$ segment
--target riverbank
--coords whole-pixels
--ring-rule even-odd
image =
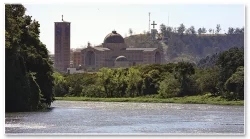
[[[213,97],[209,95],[204,95],[202,96],[194,96],[180,97],[168,98],[164,99],[158,98],[142,97],[128,98],[100,98],[82,97],[55,97],[56,100],[60,100],[77,101],[94,101],[111,102],[143,102],[162,103],[172,103],[191,104],[207,104],[226,105],[244,105],[244,100],[236,101],[228,101],[220,97]]]

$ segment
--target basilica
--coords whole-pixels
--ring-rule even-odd
[[[101,68],[103,67],[114,68],[123,67],[127,67],[139,64],[152,64],[157,63],[159,64],[163,62],[163,51],[158,48],[136,48],[127,46],[125,42],[123,37],[118,33],[115,31],[113,31],[107,35],[104,39],[103,43],[101,45],[93,47],[88,44],[87,48],[82,49],[81,52],[81,66],[83,70],[88,71],[96,71]]]

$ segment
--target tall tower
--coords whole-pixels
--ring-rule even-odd
[[[54,26],[55,44],[54,48],[55,52],[55,67],[57,70],[66,72],[68,70],[66,69],[70,67],[70,22],[67,22],[63,20],[63,15],[62,18],[62,22],[55,22]]]
[[[150,11],[149,13],[149,33],[150,31]]]

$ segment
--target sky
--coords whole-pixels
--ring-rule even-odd
[[[182,23],[188,28],[193,25],[196,30],[201,27],[205,27],[208,31],[209,28],[215,29],[217,24],[220,24],[223,33],[228,30],[228,27],[238,27],[242,28],[245,24],[245,6],[242,4],[189,4],[127,4],[93,3],[85,4],[87,3],[72,4],[74,3],[61,4],[55,3],[57,4],[23,4],[27,10],[26,14],[30,15],[40,23],[40,39],[46,46],[51,54],[54,54],[54,22],[60,22],[62,19],[62,14],[65,21],[71,22],[71,48],[82,48],[86,47],[89,41],[92,45],[97,45],[102,43],[106,35],[115,30],[124,37],[129,35],[128,31],[130,27],[136,35],[149,30],[149,11],[150,13],[151,24],[154,20],[157,24],[155,28],[159,30],[160,24],[164,24],[173,27],[177,27]]]

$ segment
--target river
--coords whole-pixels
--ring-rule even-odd
[[[53,101],[51,111],[45,112],[29,112],[5,113],[5,133],[8,135],[61,135],[63,134],[68,135],[135,135],[244,135],[244,106],[230,106],[218,105],[196,104],[183,104],[161,103],[142,103],[120,102],[101,102],[67,101]]]

